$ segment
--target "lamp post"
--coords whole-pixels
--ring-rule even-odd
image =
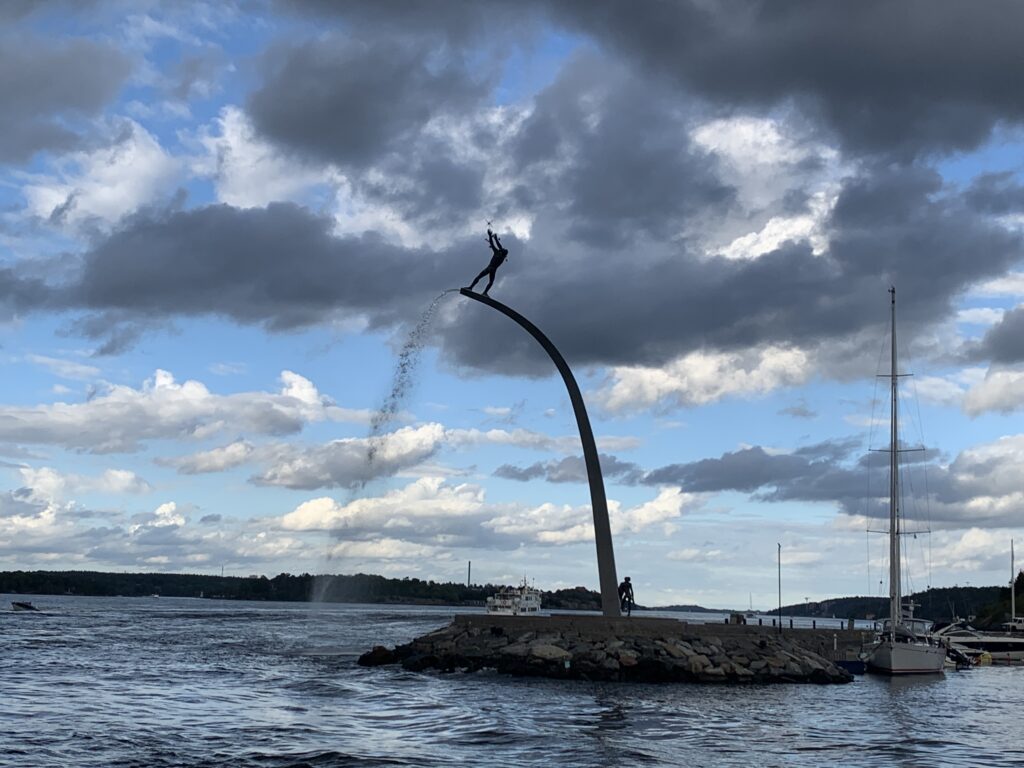
[[[782,610],[781,587],[781,543],[777,543],[778,553],[778,613],[779,633],[782,633]]]

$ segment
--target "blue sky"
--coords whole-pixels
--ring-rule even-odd
[[[486,222],[491,220],[510,251],[492,294],[532,318],[563,349],[584,390],[603,456],[619,575],[631,574],[642,604],[774,605],[776,543],[783,543],[783,600],[884,592],[886,542],[878,534],[886,475],[865,456],[886,441],[887,407],[873,377],[885,371],[889,284],[898,286],[902,367],[907,371],[906,442],[930,448],[914,465],[914,525],[932,532],[906,542],[912,586],[1006,583],[1010,540],[1024,533],[1021,410],[1024,400],[1021,96],[1011,74],[1022,47],[1005,31],[1017,5],[978,8],[961,36],[956,1],[895,15],[883,6],[782,3],[730,17],[702,3],[643,4],[627,15],[623,4],[354,2],[169,3],[100,1],[81,4],[20,3],[0,12],[3,39],[0,134],[0,351],[8,369],[0,396],[0,457],[6,489],[0,504],[0,567],[227,573],[360,572],[460,581],[471,559],[475,581],[512,582],[526,574],[544,588],[597,584],[589,505],[571,407],[549,363],[517,327],[452,293],[441,300],[409,391],[378,439],[379,460],[367,464],[372,414],[386,402],[402,343],[436,294],[467,283],[487,263]]]

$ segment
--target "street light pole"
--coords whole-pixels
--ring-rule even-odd
[[[782,618],[781,579],[781,543],[777,543],[778,551],[778,608],[779,630],[780,634],[782,631]]]

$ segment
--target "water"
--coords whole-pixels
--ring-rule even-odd
[[[293,766],[678,766],[1020,766],[1024,760],[1018,717],[1024,698],[1024,668],[982,668],[933,678],[892,680],[864,676],[851,685],[738,687],[588,683],[505,678],[492,674],[408,673],[393,667],[366,669],[355,665],[356,655],[376,644],[396,644],[447,623],[454,609],[426,607],[312,605],[163,598],[97,598],[33,596],[45,615],[0,611],[0,765],[39,768],[121,766],[235,766],[257,768]]]

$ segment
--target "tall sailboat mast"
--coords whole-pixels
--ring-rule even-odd
[[[1013,539],[1011,539],[1011,575],[1010,584],[1011,606],[1011,622],[1016,619],[1015,604],[1015,584],[1016,578],[1014,556],[1014,550]]]
[[[890,618],[886,629],[867,657],[868,669],[894,675],[908,674],[941,673],[946,655],[946,648],[935,641],[926,633],[920,633],[921,621],[905,621],[903,614],[901,579],[901,487],[899,473],[899,457],[900,453],[898,419],[898,381],[901,376],[898,366],[896,323],[896,291],[893,286],[889,289],[891,305],[891,353],[889,378],[891,393],[889,463],[890,476],[889,480],[890,602]]]
[[[895,638],[896,624],[902,621],[901,603],[899,517],[898,409],[897,387],[898,383],[895,293],[895,287],[891,287],[889,291],[891,298],[891,371],[890,376],[891,390],[890,437],[890,564],[890,629]]]

